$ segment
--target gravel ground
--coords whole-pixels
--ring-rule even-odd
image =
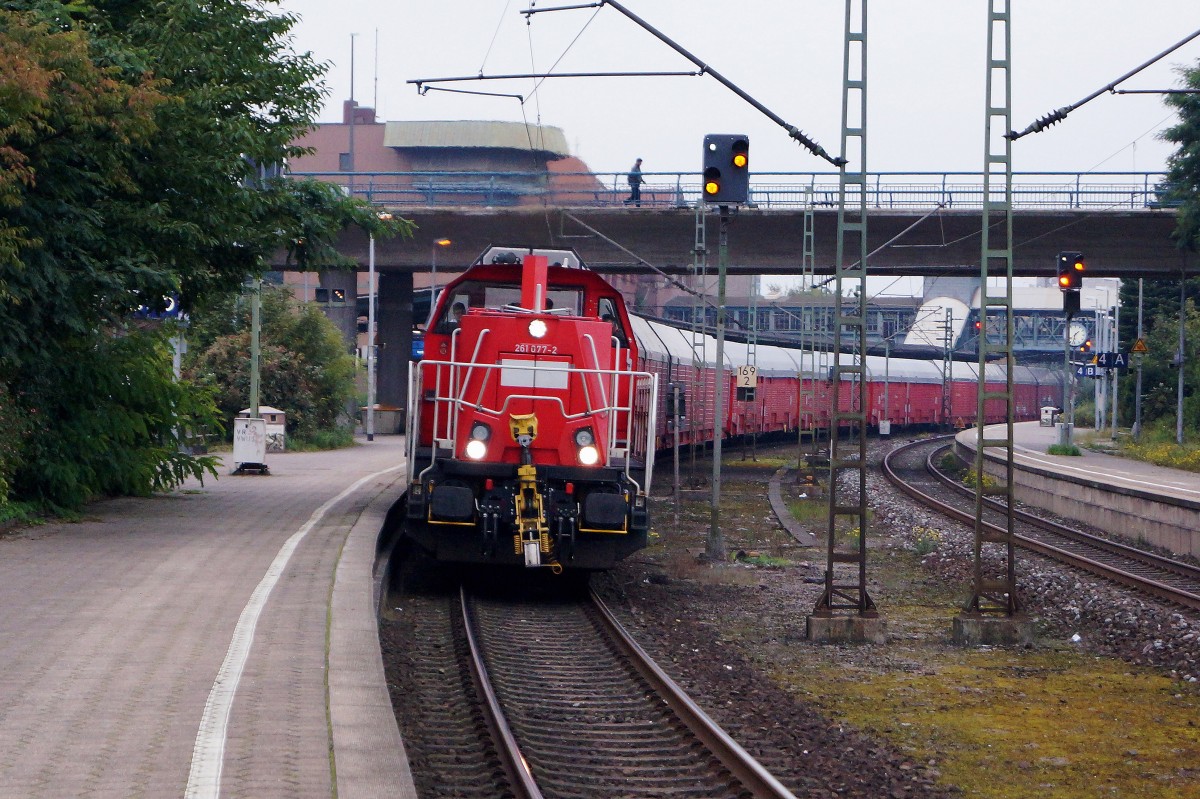
[[[868,473],[872,515],[868,591],[886,618],[889,640],[884,646],[816,646],[805,641],[805,618],[821,595],[824,549],[799,547],[779,529],[764,498],[771,470],[732,467],[724,473],[721,528],[730,551],[769,554],[787,565],[705,564],[703,554],[709,523],[707,495],[693,494],[675,516],[665,503],[660,504],[654,528],[661,534],[653,546],[592,583],[650,652],[711,714],[801,797],[891,797],[959,795],[959,788],[945,780],[936,747],[899,745],[896,737],[862,732],[837,719],[811,677],[799,686],[785,675],[824,669],[837,674],[926,674],[936,667],[923,660],[953,649],[949,641],[950,622],[969,585],[973,533],[969,528],[924,510],[890,489],[876,468]],[[1195,615],[1134,594],[1121,587],[1069,571],[1041,557],[1019,551],[1018,578],[1024,608],[1038,629],[1038,646],[1116,658],[1168,674],[1193,707],[1200,690],[1200,620]],[[786,486],[785,495],[811,490]],[[824,540],[824,519],[814,532]],[[877,460],[881,452],[875,443],[870,457]]]

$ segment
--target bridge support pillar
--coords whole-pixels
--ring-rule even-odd
[[[408,365],[411,359],[413,323],[413,275],[409,272],[389,272],[378,275],[379,287],[377,323],[378,356],[377,365],[377,401],[380,406],[404,410],[408,405]],[[405,424],[404,412],[395,414],[399,429],[381,429],[376,432],[384,434],[403,432]]]

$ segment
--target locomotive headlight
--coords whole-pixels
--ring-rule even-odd
[[[530,322],[528,329],[529,334],[534,338],[540,339],[546,335],[547,331],[547,326],[544,320],[539,319],[535,319]]]
[[[588,446],[594,444],[594,435],[591,428],[582,428],[576,431],[574,438],[576,445],[580,447]]]
[[[474,460],[480,460],[487,454],[487,442],[490,438],[491,434],[491,430],[489,426],[481,422],[476,422],[472,427],[469,440],[465,448],[465,453],[468,458]]]
[[[583,465],[588,466],[595,465],[599,459],[599,453],[596,447],[591,445],[587,445],[580,448],[578,455],[580,461]]]

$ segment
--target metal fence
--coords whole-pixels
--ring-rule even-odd
[[[352,196],[389,207],[492,207],[547,206],[559,208],[623,207],[630,193],[624,173],[503,172],[440,172],[292,172],[293,179],[309,178],[342,184]],[[1170,207],[1175,203],[1166,196],[1165,175],[1157,172],[1013,173],[1013,205],[1020,209],[1073,209],[1114,210]],[[983,181],[981,172],[882,172],[869,174],[865,189],[869,208],[927,211],[940,205],[949,209],[977,210],[982,208]],[[750,180],[750,207],[791,210],[804,208],[810,187],[815,208],[838,206],[839,181],[837,173],[755,173]],[[641,190],[640,208],[680,208],[693,206],[700,201],[700,182],[698,173],[646,173]],[[993,198],[1003,201],[1002,192]]]

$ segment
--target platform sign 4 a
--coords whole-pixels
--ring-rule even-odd
[[[1128,368],[1129,362],[1129,353],[1121,352],[1103,352],[1096,355],[1096,365],[1103,369],[1117,369],[1124,370]]]

